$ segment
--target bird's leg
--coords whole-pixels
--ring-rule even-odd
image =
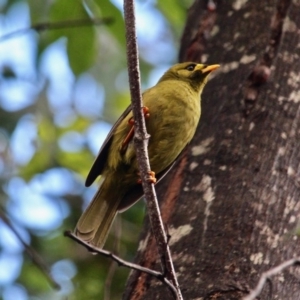
[[[142,106],[143,113],[145,118],[148,118],[150,116],[149,109],[148,107],[144,106],[143,108]]]
[[[154,184],[158,181],[157,180],[155,176],[155,172],[151,171],[148,172],[149,177],[147,179],[149,182]],[[141,184],[142,182],[143,181],[139,178],[137,181],[138,184]],[[138,176],[140,176],[140,174],[138,171]]]
[[[122,143],[121,150],[121,152],[124,152],[126,150],[129,143],[132,139],[134,135],[134,120],[132,116],[128,121],[128,123],[131,127],[130,130],[127,135],[124,139]],[[145,118],[148,118],[150,116],[149,109],[148,107],[142,107],[143,113]]]
[[[130,118],[128,122],[132,127],[131,126],[130,130],[127,135],[124,139],[122,143],[121,150],[122,154],[126,150],[129,143],[133,137],[134,135],[134,125],[133,127],[134,122],[133,118]]]

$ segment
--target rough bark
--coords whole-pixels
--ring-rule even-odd
[[[158,188],[163,218],[170,235],[170,245],[184,299],[239,299],[255,286],[262,272],[284,261],[300,254],[300,243],[296,231],[299,226],[300,212],[300,91],[300,28],[300,0],[258,1],[216,1],[216,11],[207,10],[207,1],[197,0],[189,11],[180,52],[180,59],[222,64],[221,71],[209,83],[204,92],[202,105],[203,111],[199,127],[195,137],[180,161]],[[173,299],[168,289],[156,280],[139,272],[132,272],[123,299]],[[300,299],[299,267],[288,269],[274,277],[271,284],[265,286],[259,299]],[[135,263],[152,268],[158,268],[158,257],[154,239],[150,233],[149,225],[146,221]]]

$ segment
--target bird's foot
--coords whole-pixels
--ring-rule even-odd
[[[132,139],[134,135],[134,120],[132,116],[128,121],[128,123],[131,127],[130,130],[127,135],[124,139],[122,143],[121,150],[121,152],[124,152],[126,150],[129,143]],[[145,118],[148,118],[150,116],[149,109],[148,107],[144,106],[143,108],[142,106],[143,113]]]
[[[142,107],[143,113],[145,118],[149,118],[150,114],[149,112],[149,108],[145,106]]]
[[[132,139],[134,135],[134,127],[133,125],[130,129],[130,130],[127,135],[124,139],[122,143],[121,150],[122,153],[126,151],[124,150],[126,150],[129,143]]]
[[[148,172],[149,177],[147,179],[148,182],[155,184],[157,181],[156,177],[155,176],[155,172],[151,171]],[[137,181],[138,184],[141,184],[142,182],[143,181],[139,178]],[[140,176],[140,173],[137,174]]]
[[[142,109],[143,113],[145,118],[149,118],[150,117],[149,108],[145,106],[143,106]],[[128,121],[128,123],[129,125],[134,126],[134,120],[132,116]]]

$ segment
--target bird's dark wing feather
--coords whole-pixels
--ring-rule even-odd
[[[126,116],[130,113],[131,109],[131,104],[123,113],[115,123],[110,131],[101,147],[99,152],[96,158],[86,179],[85,186],[90,186],[99,175],[101,175],[104,166],[108,155],[110,146],[112,141],[112,137],[114,133],[116,128]],[[118,208],[118,211],[121,212],[127,209],[139,200],[144,194],[143,190],[142,185],[137,183],[123,198]],[[158,174],[156,174],[157,183],[167,174],[184,151],[184,149],[178,156],[174,162],[161,172]]]
[[[112,137],[114,133],[116,128],[129,113],[130,113],[131,109],[131,104],[122,114],[113,126],[106,138],[100,149],[100,150],[92,166],[86,179],[85,186],[90,186],[95,180],[99,175],[101,175],[102,171],[108,156],[110,146],[112,141]]]
[[[118,207],[118,212],[122,212],[126,210],[131,206],[137,202],[144,194],[142,186],[142,184],[137,183],[134,187],[130,189],[130,191],[126,194],[125,195],[121,201]],[[161,172],[160,173],[156,175],[157,183],[155,184],[158,184],[163,177],[167,174],[174,165],[183,152],[184,152],[185,148],[184,149],[178,156],[174,162]]]

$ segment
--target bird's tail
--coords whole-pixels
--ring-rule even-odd
[[[83,213],[80,218],[76,226],[75,233],[78,237],[87,242],[99,248],[103,247],[114,219],[117,213],[117,209],[122,197],[116,188],[111,189],[110,181],[105,178],[91,202],[87,208]]]

